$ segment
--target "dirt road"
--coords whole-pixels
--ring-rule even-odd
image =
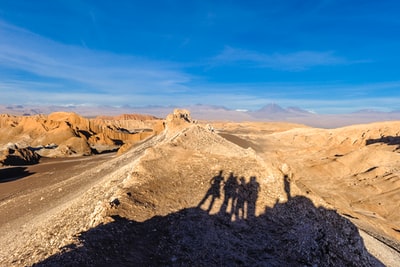
[[[0,231],[6,231],[18,228],[28,223],[38,214],[50,209],[54,208],[63,203],[66,199],[70,199],[84,191],[96,182],[96,175],[88,175],[83,179],[76,179],[77,175],[81,174],[104,162],[116,156],[115,152],[96,156],[86,157],[55,159],[43,159],[40,164],[28,166],[9,167],[0,169],[0,215]]]

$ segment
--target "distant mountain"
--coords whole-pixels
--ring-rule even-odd
[[[274,103],[272,103],[263,107],[257,111],[255,112],[260,113],[267,113],[271,114],[282,113],[288,113],[288,111],[280,106]]]
[[[251,112],[249,112],[252,116],[258,119],[280,120],[285,120],[286,118],[299,117],[309,116],[313,116],[316,115],[306,110],[302,109],[298,107],[290,107],[284,108],[276,104],[272,103],[265,106],[258,110]]]

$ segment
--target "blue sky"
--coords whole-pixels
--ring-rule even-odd
[[[178,106],[196,104],[222,105],[234,109],[257,109],[269,103],[276,103],[283,106],[295,106],[321,113],[341,113],[361,109],[400,110],[400,1],[307,0],[221,1],[187,1],[161,0],[157,1],[47,0],[42,1],[0,0],[0,104],[88,105],[139,106],[153,105]]]

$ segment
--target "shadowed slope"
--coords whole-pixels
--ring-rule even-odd
[[[63,247],[62,252],[39,263],[35,266],[196,266],[350,266],[384,266],[380,262],[368,254],[355,226],[349,221],[340,216],[334,211],[314,206],[310,200],[304,197],[295,197],[285,203],[277,203],[271,208],[267,208],[265,213],[256,217],[232,221],[226,213],[212,215],[199,208],[188,208],[163,216],[156,216],[143,222],[139,222],[115,216],[113,222],[94,228],[82,233],[77,237],[80,242]]]

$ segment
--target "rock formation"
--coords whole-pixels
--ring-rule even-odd
[[[167,116],[165,122],[167,130],[167,132],[171,134],[180,130],[188,126],[188,124],[193,123],[195,122],[191,119],[190,112],[190,111],[183,109],[175,109],[172,113]]]
[[[86,119],[74,113],[58,112],[49,115],[22,116],[0,115],[0,149],[10,142],[16,144],[20,149],[25,148],[39,155],[47,157],[82,156],[116,150],[121,146],[125,144],[132,144],[142,140],[152,135],[158,134],[163,128],[163,121],[151,116],[130,115],[126,114],[115,119],[111,118],[103,119],[99,118],[93,119]]]
[[[40,159],[40,155],[39,155],[33,151],[27,148],[19,148],[15,145],[9,145],[9,147],[1,152],[0,153],[0,166],[3,165],[29,165],[38,163]]]

